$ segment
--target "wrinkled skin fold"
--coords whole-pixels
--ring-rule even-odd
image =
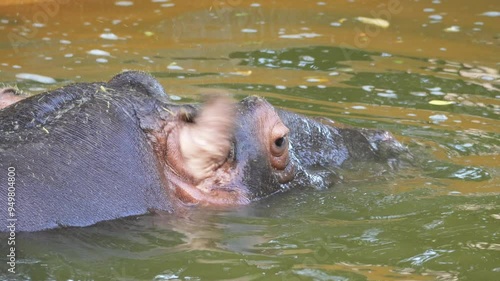
[[[342,168],[355,168],[357,163],[370,161],[393,167],[403,160],[412,158],[409,152],[386,131],[336,127],[327,120],[317,120],[275,108],[264,99],[253,96],[236,103],[226,96],[213,96],[201,105],[179,105],[171,103],[163,88],[153,77],[141,72],[130,71],[119,74],[106,83],[81,83],[71,85],[25,99],[19,98],[13,90],[2,90],[0,98],[4,108],[0,110],[0,170],[15,169],[16,231],[36,231],[60,227],[91,225],[101,221],[142,214],[157,210],[175,213],[196,206],[229,206],[242,205],[288,189],[309,186],[317,188],[326,188],[342,180],[336,172]],[[1,192],[0,201],[7,202],[7,192]],[[8,212],[2,212],[0,216],[3,221],[7,220]],[[4,223],[0,230],[8,231]]]

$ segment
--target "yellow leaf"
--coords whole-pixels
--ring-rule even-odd
[[[430,103],[428,104],[437,105],[448,105],[456,103],[452,101],[436,100],[432,100],[428,102]]]
[[[239,71],[229,72],[230,75],[241,76],[250,76],[252,73],[252,71],[250,70],[246,71]]]
[[[388,28],[390,24],[387,20],[382,19],[378,18],[356,17],[358,18],[355,19],[363,23],[377,26],[383,28]]]
[[[329,81],[328,79],[320,77],[308,76],[306,77],[305,77],[307,82],[316,83],[324,83]]]

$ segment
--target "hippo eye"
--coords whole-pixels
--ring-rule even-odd
[[[285,134],[285,135],[278,137],[272,142],[270,151],[271,153],[271,163],[274,168],[280,170],[282,170],[286,168],[288,164],[289,160],[289,150],[288,135]]]
[[[274,144],[272,147],[271,151],[274,157],[275,156],[280,156],[287,150],[288,146],[288,139],[286,135],[275,139]]]
[[[275,140],[275,145],[278,147],[282,147],[282,145],[283,145],[285,141],[285,137],[281,137]]]
[[[270,161],[273,168],[279,170],[284,170],[287,166],[289,162],[289,129],[281,122],[277,122],[273,127],[270,133],[269,143]]]

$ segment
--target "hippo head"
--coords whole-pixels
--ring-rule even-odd
[[[212,205],[223,206],[247,204],[251,201],[270,195],[282,189],[285,184],[295,177],[295,167],[290,159],[289,144],[289,130],[284,124],[273,107],[264,99],[256,97],[249,97],[236,104],[227,98],[217,97],[207,101],[201,109],[194,112],[194,117],[181,110],[174,114],[176,120],[168,122],[162,129],[162,137],[155,140],[157,154],[160,158],[160,163],[165,163],[163,167],[167,189],[184,204]]]

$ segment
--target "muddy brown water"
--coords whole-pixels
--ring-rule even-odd
[[[237,99],[254,94],[264,96],[274,105],[312,116],[324,116],[349,125],[389,130],[418,154],[421,168],[368,180],[354,174],[349,182],[319,192],[312,187],[285,193],[242,208],[224,210],[194,211],[188,218],[175,218],[168,215],[131,218],[101,224],[93,227],[28,234],[18,233],[16,237],[16,274],[9,274],[7,236],[0,235],[0,279],[7,280],[500,280],[500,239],[499,120],[500,6],[498,2],[485,0],[352,1],[177,1],[173,0],[131,1],[0,1],[0,81],[35,94],[74,82],[106,80],[124,69],[137,69],[152,72],[178,102],[200,101],[203,91],[213,88],[231,91]],[[370,23],[361,18],[384,18],[387,22]]]

